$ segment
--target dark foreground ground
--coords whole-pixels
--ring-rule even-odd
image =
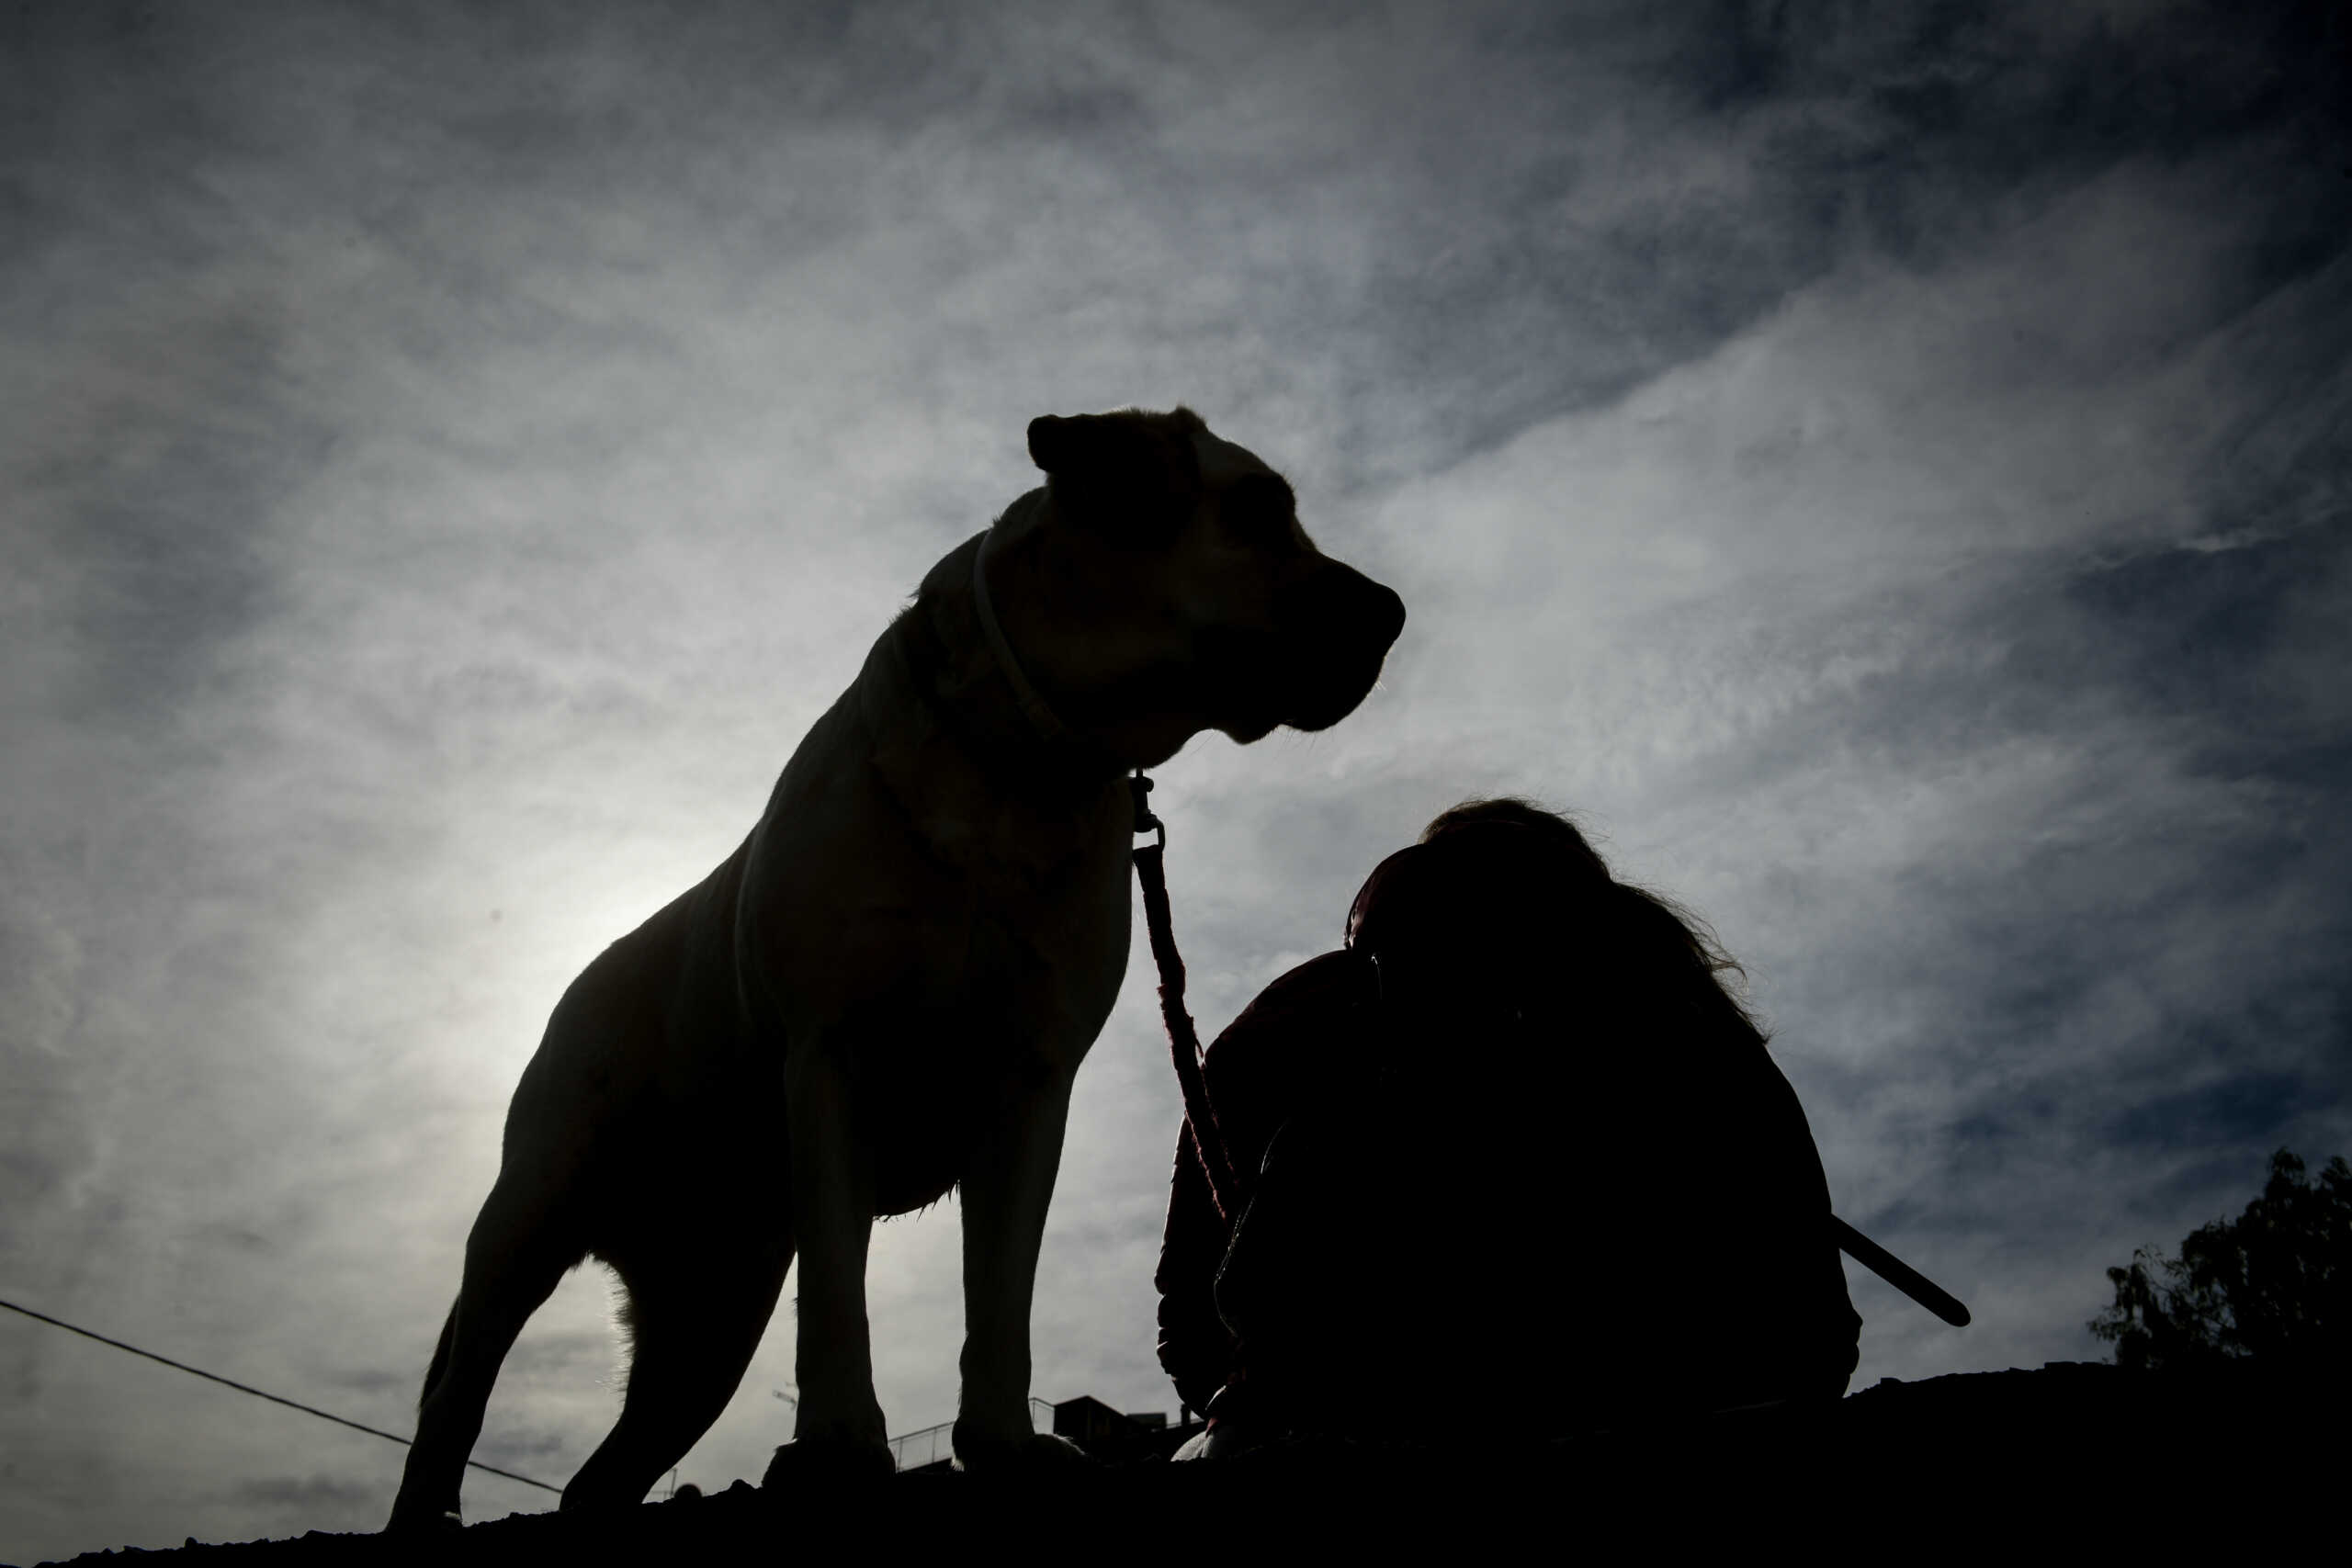
[[[751,1487],[644,1506],[622,1521],[517,1515],[423,1543],[314,1533],[300,1540],[85,1554],[75,1564],[132,1559],[290,1568],[416,1562],[705,1563],[788,1561],[808,1551],[883,1563],[943,1553],[1011,1554],[1047,1562],[1434,1558],[1444,1562],[1559,1557],[1587,1550],[1646,1557],[1705,1550],[1795,1551],[1861,1563],[2030,1557],[2059,1550],[2177,1560],[2190,1548],[2225,1545],[2235,1562],[2266,1545],[2341,1538],[2341,1499],[2348,1473],[2344,1384],[2233,1368],[2201,1376],[2124,1372],[2103,1365],[2058,1363],[2041,1369],[1880,1384],[1824,1411],[1750,1413],[1643,1432],[1559,1438],[1532,1409],[1523,1431],[1492,1433],[1475,1452],[1448,1455],[1368,1446],[1279,1450],[1209,1464],[1134,1463],[1045,1484],[1014,1485],[950,1473],[907,1473],[867,1489],[782,1498]]]

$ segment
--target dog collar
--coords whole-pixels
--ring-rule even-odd
[[[983,635],[993,657],[1013,692],[1017,706],[1040,739],[1057,743],[1072,734],[1027,678],[1003,634],[994,608],[983,568],[994,528],[981,534],[978,547],[974,550],[972,581],[975,605]]]

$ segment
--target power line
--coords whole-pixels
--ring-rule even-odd
[[[0,1306],[31,1318],[251,1395],[409,1447],[413,1439],[376,1427],[209,1372],[130,1344],[95,1332],[1,1298]],[[468,1466],[542,1490],[560,1493],[560,1488],[537,1480],[469,1459]]]

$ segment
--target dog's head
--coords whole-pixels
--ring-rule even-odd
[[[1290,485],[1254,455],[1213,434],[1198,415],[1182,407],[1169,413],[1129,412],[1032,421],[1028,449],[1049,481],[1025,536],[1035,553],[1024,572],[1033,618],[1022,642],[1070,722],[1104,739],[1120,755],[1147,767],[1165,759],[1198,730],[1212,728],[1247,743],[1280,726],[1317,731],[1342,719],[1367,695],[1406,617],[1397,594],[1319,551],[1299,524]]]

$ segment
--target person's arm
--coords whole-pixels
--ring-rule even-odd
[[[1202,1411],[1228,1376],[1233,1343],[1217,1313],[1214,1293],[1215,1277],[1227,1244],[1227,1224],[1216,1210],[1187,1131],[1179,1131],[1162,1251],[1154,1281],[1159,1292],[1158,1354],[1184,1404]]]
[[[1206,1054],[1203,1072],[1228,1157],[1246,1183],[1255,1179],[1269,1141],[1314,1084],[1339,1068],[1333,1054],[1345,1046],[1353,1007],[1361,998],[1362,976],[1352,956],[1333,953],[1309,961],[1276,979],[1220,1034]],[[1234,1343],[1216,1310],[1215,1280],[1231,1234],[1228,1218],[1218,1213],[1185,1130],[1180,1127],[1161,1258],[1158,1270],[1159,1359],[1187,1405],[1201,1409],[1230,1374]]]
[[[1851,1304],[1830,1223],[1831,1202],[1824,1168],[1799,1100],[1784,1075],[1759,1044],[1740,1064],[1739,1080],[1745,1091],[1733,1140],[1733,1167],[1741,1173],[1728,1198],[1734,1222],[1734,1268],[1750,1282],[1746,1337],[1758,1370],[1768,1369],[1776,1393],[1832,1396],[1842,1393],[1857,1361],[1860,1320]]]

